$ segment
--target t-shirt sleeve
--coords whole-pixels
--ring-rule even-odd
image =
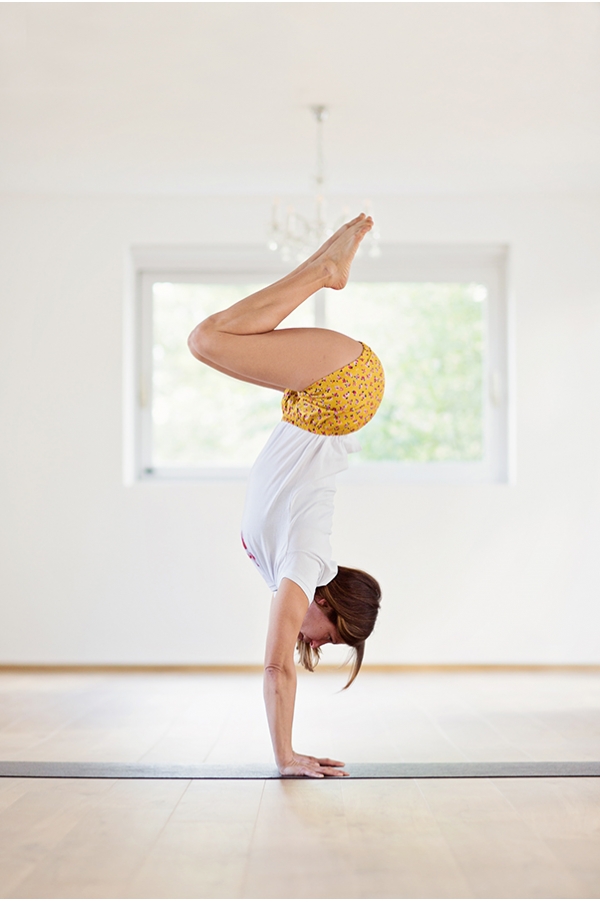
[[[287,555],[277,575],[278,585],[283,578],[287,578],[299,585],[306,595],[309,603],[313,601],[316,588],[327,583],[336,575],[334,571],[330,576],[324,572],[331,568],[317,555],[304,551],[294,551]]]

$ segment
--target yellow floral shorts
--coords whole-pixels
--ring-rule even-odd
[[[384,394],[385,376],[380,360],[368,346],[363,344],[363,351],[357,359],[311,385],[302,391],[286,390],[282,400],[283,420],[310,432],[323,435],[345,435],[357,431],[369,422],[376,413]]]

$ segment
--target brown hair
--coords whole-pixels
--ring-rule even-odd
[[[380,606],[381,592],[379,583],[369,573],[353,568],[339,567],[337,575],[326,585],[317,588],[315,596],[324,599],[325,605],[321,608],[328,618],[335,626],[343,642],[354,649],[352,673],[344,689],[348,688],[357,676],[363,662],[365,642],[373,630]],[[320,659],[320,648],[311,648],[309,643],[299,639],[296,646],[299,656],[299,662],[306,669],[313,672]]]

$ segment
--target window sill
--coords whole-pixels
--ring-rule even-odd
[[[442,484],[446,485],[467,484],[508,484],[506,474],[495,472],[491,465],[483,462],[463,463],[450,462],[432,463],[373,462],[351,464],[348,470],[338,474],[338,485],[351,484],[414,484],[421,485]],[[150,484],[169,484],[217,481],[232,482],[245,482],[250,472],[250,467],[157,467],[151,472],[144,472],[137,478],[137,483]]]

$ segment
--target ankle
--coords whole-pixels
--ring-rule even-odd
[[[326,252],[314,261],[312,265],[314,269],[315,275],[323,283],[323,287],[326,287],[337,272],[338,268],[337,264],[333,256]]]
[[[310,282],[311,285],[316,283],[315,291],[325,286],[326,282],[330,277],[332,263],[328,265],[330,261],[326,261],[324,257],[320,257],[314,260],[310,259],[306,261],[288,275],[285,279],[301,279],[305,282]]]

